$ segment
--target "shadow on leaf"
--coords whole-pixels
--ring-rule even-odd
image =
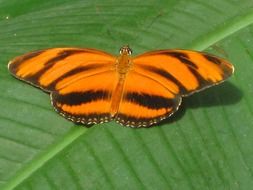
[[[226,82],[216,86],[214,86],[198,93],[192,95],[188,97],[183,98],[182,103],[179,108],[178,111],[168,118],[159,123],[162,124],[167,124],[172,123],[181,119],[185,113],[187,109],[203,107],[208,107],[224,105],[229,105],[234,104],[238,102],[242,99],[243,95],[242,91],[241,91],[234,85],[228,82]]]

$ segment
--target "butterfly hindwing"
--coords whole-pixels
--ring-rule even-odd
[[[209,54],[200,52],[185,50],[163,50],[157,51],[148,52],[138,56],[133,59],[133,64],[147,74],[146,76],[158,81],[174,92],[183,96],[186,96],[203,89],[216,84],[224,80],[230,76],[233,72],[233,66],[225,60],[221,59]]]
[[[112,100],[112,92],[115,87],[117,80],[117,76],[115,71],[108,71],[106,72],[86,77],[78,80],[64,87],[57,91],[51,92],[51,99],[52,103],[56,110],[58,112],[62,115],[68,119],[77,123],[89,124],[93,124],[105,122],[112,120],[110,113],[111,106]]]
[[[116,117],[116,121],[123,125],[127,126],[136,127],[148,127],[153,124],[156,123],[172,114],[177,110],[181,102],[181,97],[169,90],[162,84],[155,80],[147,77],[142,70],[135,69],[134,65],[133,68],[127,75],[124,86],[124,91],[122,99],[120,103],[118,113]]]

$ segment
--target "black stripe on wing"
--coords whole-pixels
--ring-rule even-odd
[[[81,53],[83,53],[86,51],[82,50],[78,50],[80,49],[75,50],[71,49],[72,50],[64,50],[59,52],[58,55],[48,60],[44,65],[45,65],[41,70],[34,74],[29,76],[25,77],[25,80],[29,81],[35,84],[38,84],[38,81],[40,77],[44,74],[58,62],[65,59],[70,56]],[[34,64],[36,64],[35,62]]]
[[[115,117],[116,122],[120,123],[122,125],[132,127],[149,127],[156,123],[157,123],[173,114],[175,112],[176,112],[181,103],[181,97],[177,96],[173,99],[164,98],[160,99],[162,97],[154,96],[151,99],[149,95],[148,96],[140,97],[141,96],[135,94],[129,93],[129,96],[128,94],[129,99],[124,99],[124,101],[129,101],[141,106],[146,107],[147,110],[157,110],[162,108],[164,109],[168,109],[166,113],[161,115],[145,116],[140,116],[144,114],[142,114],[138,115],[138,111],[136,111],[137,115],[132,115],[132,113],[118,113]],[[149,102],[150,100],[154,100],[155,98],[159,98],[153,102]],[[140,98],[144,99],[142,100],[138,99]],[[135,96],[135,98],[132,97]]]
[[[45,50],[39,50],[41,51],[37,51],[26,54],[23,56],[18,57],[10,62],[8,66],[9,70],[13,73],[15,73],[13,74],[17,73],[19,66],[23,63],[35,57],[36,57],[45,52]]]
[[[72,121],[76,123],[81,123],[87,125],[96,124],[106,122],[108,122],[112,120],[112,118],[109,112],[107,113],[97,113],[95,112],[83,114],[79,114],[74,112],[70,112],[64,111],[62,107],[63,105],[72,106],[77,106],[79,105],[97,101],[102,100],[108,99],[110,95],[110,93],[106,91],[98,90],[100,91],[94,91],[90,90],[90,91],[81,92],[77,92],[64,95],[61,95],[56,92],[55,91],[50,94],[51,98],[52,105],[53,105],[55,110],[61,115],[67,119]]]
[[[199,72],[197,70],[198,67],[191,61],[188,60],[188,55],[183,53],[177,52],[166,52],[163,54],[169,54],[169,55],[179,59],[187,68],[192,75],[194,76],[198,83],[198,87],[197,88],[190,91],[175,77],[164,69],[161,69],[154,66],[144,65],[138,65],[142,68],[149,71],[154,73],[172,82],[178,86],[180,91],[180,94],[185,96],[190,94],[197,90],[201,90],[203,88],[213,85],[213,82],[210,80],[203,78]],[[213,56],[212,58],[208,57],[209,59],[213,59]],[[215,60],[211,60],[217,62],[216,59]]]
[[[207,54],[204,53],[202,54],[204,58],[211,62],[215,64],[220,65],[222,64],[222,61],[218,58],[214,56]]]
[[[174,106],[175,106],[175,100],[160,96],[156,95],[152,95],[143,93],[129,92],[125,95],[124,100],[124,101],[128,101],[139,105],[147,108],[156,110],[164,108],[170,108]]]
[[[100,100],[107,99],[110,97],[110,93],[108,91],[98,90],[97,91],[91,90],[87,90],[89,91],[79,92],[74,92],[62,95],[56,92],[53,92],[52,95],[53,100],[60,104],[71,105],[71,106],[84,104],[87,103]]]
[[[195,68],[193,69],[198,69],[198,66],[193,62],[192,62],[187,54],[180,52],[166,52],[162,54],[168,55],[172,57],[176,58],[182,62],[183,63],[190,67]]]
[[[86,71],[90,71],[94,69],[96,69],[104,65],[100,64],[95,64],[95,63],[90,65],[78,67],[71,70],[65,73],[56,79],[52,82],[46,87],[47,89],[52,91],[55,90],[56,84],[57,86],[57,83],[66,78],[71,77],[79,73]]]
[[[147,65],[140,65],[140,67],[144,69],[154,73],[166,79],[167,80],[168,80],[178,86],[179,88],[180,93],[183,94],[187,92],[188,91],[187,89],[181,82],[168,72],[166,70],[158,68],[153,66]]]
[[[194,76],[198,82],[198,86],[197,89],[194,90],[202,89],[201,88],[209,86],[214,84],[213,83],[212,81],[207,79],[207,80],[201,76],[202,75],[198,73],[198,71],[190,67],[188,67],[188,68]]]

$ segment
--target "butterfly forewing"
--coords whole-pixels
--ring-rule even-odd
[[[51,48],[53,49],[42,50],[26,54],[18,57],[13,60],[9,63],[9,69],[13,75],[22,80],[26,81],[47,91],[57,90],[65,85],[60,82],[67,81],[66,85],[80,78],[99,73],[110,70],[115,62],[116,58],[109,54],[99,51],[91,49],[71,48]]]
[[[188,95],[192,93],[203,89],[218,83],[224,80],[230,76],[233,72],[233,67],[231,64],[224,60],[208,54],[194,51],[182,50],[163,50],[159,51],[154,51],[143,54],[136,57],[133,60],[134,65],[145,72],[146,76],[158,81],[172,91],[183,96]]]

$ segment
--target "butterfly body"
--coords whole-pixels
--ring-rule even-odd
[[[90,124],[102,123],[114,120],[123,125],[133,127],[148,127],[168,117],[177,110],[181,102],[182,97],[204,89],[221,82],[228,78],[233,73],[234,69],[232,65],[225,60],[206,53],[186,50],[162,50],[149,52],[133,57],[131,56],[132,50],[127,46],[123,46],[118,57],[99,50],[84,48],[54,48],[32,52],[18,57],[9,62],[8,67],[11,73],[17,78],[27,82],[42,89],[50,94],[52,104],[57,112],[66,118],[77,123]]]

